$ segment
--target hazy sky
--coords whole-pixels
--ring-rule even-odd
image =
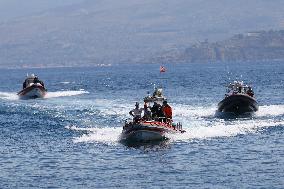
[[[58,7],[71,4],[78,3],[79,3],[85,0],[0,0],[0,22],[1,22],[13,19],[17,17],[20,17],[30,15],[34,13],[43,11],[49,9]]]

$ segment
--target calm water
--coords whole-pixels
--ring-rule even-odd
[[[110,67],[6,70],[0,70],[0,170],[0,188],[142,188],[284,188],[284,62],[274,62],[267,64],[262,63],[222,64],[189,64],[165,65],[169,71],[163,74],[159,74],[159,65],[114,65]],[[134,147],[125,146],[118,141],[122,129],[123,119],[128,118],[128,113],[136,101],[141,101],[148,91],[152,91],[154,83],[163,85],[165,94],[173,108],[175,120],[183,123],[186,134],[170,136],[171,140],[160,144],[151,144]],[[214,117],[218,102],[223,99],[226,83],[235,79],[240,79],[253,86],[260,106],[258,111],[254,117],[228,120],[220,119]],[[19,91],[26,73],[36,73],[44,80],[49,92],[44,100],[19,100],[15,94]]]

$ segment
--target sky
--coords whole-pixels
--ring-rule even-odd
[[[50,9],[56,8],[62,6],[69,5],[81,2],[85,0],[0,0],[0,22],[9,21],[19,17],[23,17]]]

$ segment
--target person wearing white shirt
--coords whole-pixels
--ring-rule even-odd
[[[128,113],[132,116],[133,116],[133,121],[136,122],[140,121],[142,116],[141,117],[143,109],[144,108],[139,108],[139,104],[140,103],[136,102],[135,107],[136,108],[132,110]]]

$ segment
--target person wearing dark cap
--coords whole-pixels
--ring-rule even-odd
[[[133,116],[133,122],[139,122],[141,120],[141,116],[142,114],[143,108],[139,108],[139,104],[140,103],[136,102],[135,107],[136,108],[132,110],[128,113],[132,116]]]
[[[172,110],[171,106],[168,105],[167,101],[163,101],[163,104],[162,109],[167,121],[171,121],[172,119]]]
[[[161,108],[161,105],[156,102],[154,102],[153,106],[151,108],[152,118],[154,118],[154,119],[160,116],[157,115],[160,113],[158,113]]]

